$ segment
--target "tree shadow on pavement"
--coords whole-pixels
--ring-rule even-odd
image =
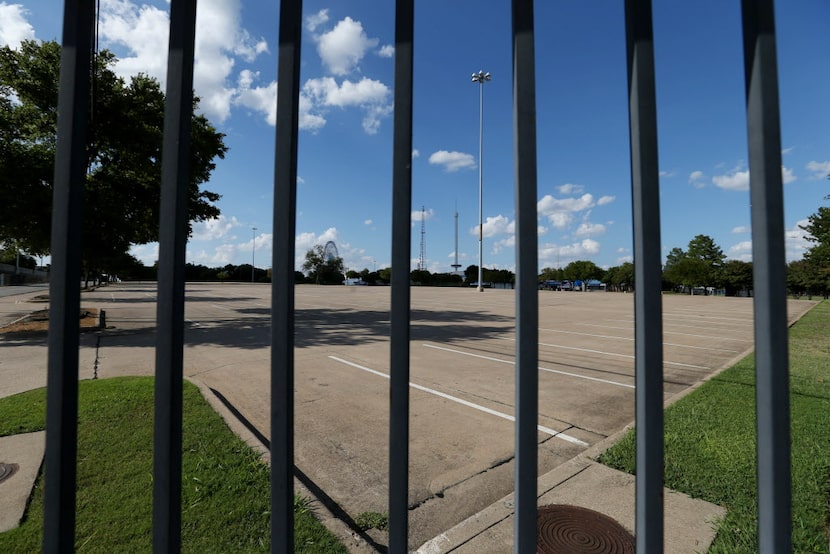
[[[347,346],[385,342],[390,338],[389,311],[342,309],[298,309],[295,313],[295,347],[300,349],[318,346]],[[459,311],[434,312],[414,309],[411,315],[410,335],[413,340],[432,340],[444,342],[456,339],[475,341],[500,337],[514,329],[514,318]],[[185,322],[185,346],[209,345],[248,349],[263,349],[271,346],[271,323],[268,309],[248,308],[238,310],[243,316],[225,320],[205,322]],[[144,327],[126,330],[110,329],[101,332],[103,346],[154,346],[155,324]],[[45,337],[33,337],[15,341],[19,344],[30,342],[45,343]]]

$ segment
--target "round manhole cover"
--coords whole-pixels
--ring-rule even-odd
[[[11,477],[19,468],[19,464],[14,464],[0,463],[0,483],[1,483]]]
[[[537,554],[560,553],[585,553],[622,554],[635,553],[636,545],[634,537],[623,527],[613,519],[601,513],[581,507],[569,505],[550,505],[537,508]]]

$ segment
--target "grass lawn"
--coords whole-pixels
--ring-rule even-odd
[[[132,377],[79,382],[78,481],[75,549],[81,552],[151,552],[152,489],[153,379],[148,377]],[[185,382],[184,394],[182,495],[182,546],[184,552],[253,552],[269,550],[269,468],[258,460],[258,455],[233,434],[192,384]],[[0,400],[0,436],[42,430],[45,426],[45,389],[39,389]],[[37,552],[41,548],[43,509],[43,476],[37,481],[29,509],[21,526],[0,535],[0,552]],[[309,553],[348,552],[316,519],[305,501],[295,498],[295,551]]]
[[[754,358],[750,355],[672,406],[665,412],[665,486],[728,508],[709,553],[757,553],[757,523]],[[824,301],[815,307],[790,329],[790,364],[793,507],[793,551],[803,553],[828,552],[828,535],[830,520],[830,301]],[[634,473],[634,435],[632,431],[600,457],[601,462],[621,470]]]

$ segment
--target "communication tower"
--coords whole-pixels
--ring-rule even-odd
[[[422,205],[421,222],[421,234],[420,251],[418,267],[419,270],[423,271],[427,268],[425,266],[426,256],[425,233],[425,209]]]

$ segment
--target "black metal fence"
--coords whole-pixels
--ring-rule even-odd
[[[790,456],[787,331],[782,176],[773,0],[742,0],[752,218],[757,392],[759,551],[775,554],[790,551]],[[74,543],[76,474],[80,225],[95,1],[65,0],[52,237],[51,317],[49,339],[44,552],[72,551]],[[627,46],[635,270],[636,418],[637,430],[636,535],[637,552],[659,553],[663,547],[663,422],[661,256],[654,62],[650,0],[625,0]],[[184,285],[189,145],[193,71],[196,0],[172,0],[163,155],[157,322],[153,544],[156,552],[180,551],[180,530]],[[271,393],[271,494],[272,552],[281,553],[293,550],[293,485],[294,277],[297,153],[302,1],[280,2],[273,234]],[[514,551],[535,553],[538,389],[537,216],[533,0],[512,0],[515,173],[517,235],[516,328],[516,442]],[[390,553],[407,551],[410,290],[409,285],[410,242],[414,0],[396,0],[393,191],[389,495]]]

